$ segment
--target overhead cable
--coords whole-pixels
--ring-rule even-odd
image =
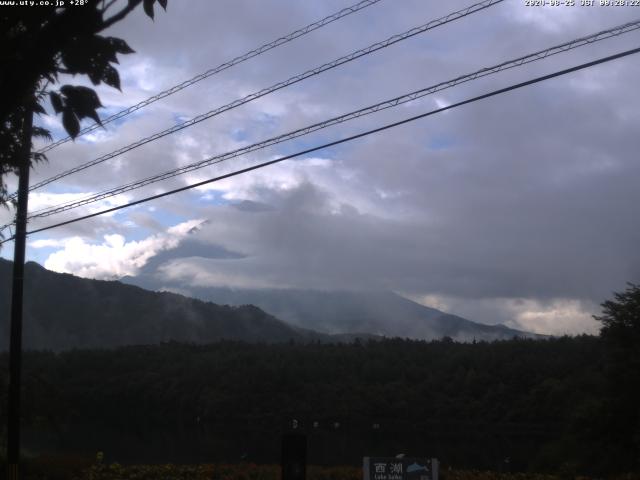
[[[101,120],[101,124],[93,124],[79,131],[80,136],[98,129],[107,124],[131,114],[157,101],[167,97],[203,80],[234,66],[307,34],[344,17],[377,3],[382,0],[363,0],[358,3],[343,9],[335,13],[284,36],[265,44],[206,71],[140,102]],[[70,135],[40,149],[38,153],[45,153],[71,140]]]
[[[32,185],[30,191],[40,188],[62,178],[104,162],[141,146],[177,132],[225,112],[238,107],[276,91],[300,82],[308,78],[352,61],[417,35],[480,11],[502,2],[505,0],[485,0],[437,19],[399,34],[394,35],[383,41],[373,44],[332,61],[297,75],[210,111],[199,115],[189,120],[147,137],[107,154]],[[14,198],[15,194],[9,197]]]
[[[640,19],[634,21],[532,53],[488,67],[409,93],[317,123],[310,125],[234,150],[155,175],[88,196],[84,198],[41,209],[30,214],[29,219],[48,216],[99,201],[164,180],[219,163],[326,128],[416,100],[422,97],[480,78],[547,58],[554,55],[633,31],[640,28]]]
[[[290,159],[377,133],[430,116],[481,100],[502,94],[534,84],[621,58],[640,52],[639,47],[562,70],[503,88],[415,116],[411,117],[354,135],[288,155],[242,169],[223,175],[134,201],[118,206],[40,228],[32,230],[26,234],[34,234],[77,222],[105,214],[114,212],[150,201],[202,186],[272,165]],[[14,239],[13,237],[2,241],[0,245]]]

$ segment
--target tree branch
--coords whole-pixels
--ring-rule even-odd
[[[51,83],[50,80],[46,80],[45,84],[40,89],[36,91],[36,95],[39,96],[46,94],[46,90],[50,83]]]
[[[102,12],[105,13],[109,8],[115,4],[117,0],[112,0],[106,4],[106,7],[104,4],[104,0],[103,1],[103,5]]]
[[[115,14],[107,20],[103,20],[103,23],[101,31],[107,28],[113,24],[121,20],[126,17],[129,13],[135,9],[139,2],[130,3],[124,8],[119,12]]]

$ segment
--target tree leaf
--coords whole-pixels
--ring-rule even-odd
[[[98,125],[102,126],[102,124],[99,116],[95,110],[91,111],[93,112],[88,112],[88,114],[87,116],[95,121]]]
[[[113,37],[107,37],[107,40],[117,53],[124,54],[130,54],[135,52],[127,43],[127,42],[122,39]]]
[[[68,134],[73,138],[77,137],[80,129],[80,125],[78,119],[74,113],[70,108],[65,108],[63,113],[62,118],[63,125]]]
[[[153,5],[155,1],[156,0],[144,0],[143,5],[144,10],[147,15],[152,19],[154,19],[154,12]]]
[[[72,95],[73,90],[75,87],[71,85],[63,85],[60,89],[61,93],[66,96],[69,96],[70,92]]]
[[[87,73],[87,74],[94,85],[98,85],[100,82],[102,77],[100,72],[95,71],[91,71]]]
[[[95,55],[100,49],[94,37],[78,36],[73,39],[64,49],[61,53],[61,58],[64,65],[71,73],[81,73],[83,74],[91,72]]]
[[[57,72],[53,71],[52,71],[44,74],[44,78],[50,82],[51,83],[56,83],[57,81]]]
[[[119,63],[116,50],[112,46],[108,45],[107,45],[103,51],[101,52],[97,58],[101,61],[104,59],[108,62]]]
[[[39,162],[46,161],[48,160],[46,155],[43,153],[36,152],[32,152],[32,157],[35,162]],[[49,140],[51,140],[51,138],[49,135]]]
[[[81,120],[84,118],[90,118],[100,125],[102,125],[100,118],[95,109],[90,109],[85,108],[81,109],[74,109],[74,112],[79,119]]]
[[[86,109],[95,109],[103,106],[96,92],[90,88],[82,86],[74,86],[66,85],[61,88],[61,90],[67,98],[67,103],[71,105],[73,108]]]
[[[90,76],[98,74],[102,71],[109,62],[117,62],[117,54],[119,49],[126,51],[125,45],[117,44],[111,41],[111,37],[103,37],[99,35],[82,35],[74,38],[63,50],[61,56],[63,62],[69,73],[76,74],[86,74]]]
[[[46,112],[44,108],[38,103],[34,103],[33,108],[34,113],[41,114],[46,114]]]
[[[120,80],[118,72],[115,68],[108,64],[104,69],[102,73],[102,77],[101,78],[104,83],[120,90],[121,90],[120,84]]]
[[[53,108],[56,114],[61,112],[63,108],[63,104],[61,98],[59,94],[55,92],[50,92],[50,100]]]
[[[49,141],[52,141],[52,137],[49,130],[45,129],[41,127],[34,126],[32,129],[32,136],[37,137],[43,138]]]
[[[102,105],[96,92],[90,88],[82,86],[76,86],[66,85],[61,88],[65,95],[65,102],[73,111],[79,120],[86,118],[91,118],[97,123],[101,125],[100,119],[95,109],[102,107]]]

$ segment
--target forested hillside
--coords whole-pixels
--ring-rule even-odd
[[[82,350],[59,353],[32,352],[25,355],[24,417],[29,448],[58,448],[93,454],[104,449],[109,460],[139,462],[278,461],[280,435],[291,427],[293,418],[308,435],[310,463],[359,464],[363,455],[433,455],[450,465],[498,470],[575,471],[591,473],[624,470],[631,465],[629,443],[610,428],[617,412],[611,411],[605,349],[600,338],[587,337],[460,344],[449,341],[425,342],[398,340],[337,345],[259,344],[225,342],[201,346],[172,343],[163,345],[98,351]],[[6,355],[0,357],[0,368],[6,373]]]
[[[156,292],[116,281],[93,280],[47,270],[33,261],[25,265],[24,344],[26,349],[61,350],[76,348],[110,348],[120,346],[157,344],[170,341],[189,342],[203,344],[221,340],[232,340],[273,343],[291,340],[305,342],[318,340],[328,342],[352,341],[354,337],[373,338],[380,336],[437,339],[447,336],[460,340],[484,339],[491,340],[534,335],[500,326],[484,325],[417,304],[392,293],[321,292],[294,290],[236,291],[232,296],[230,290],[215,290],[229,295],[208,297],[203,294],[199,300],[168,292]],[[8,317],[10,308],[11,274],[12,262],[0,258],[0,315]],[[0,323],[0,351],[8,348],[8,321]]]
[[[302,333],[254,306],[225,306],[197,300],[167,292],[153,292],[119,282],[93,280],[48,271],[36,263],[28,262],[25,268],[24,344],[27,349],[60,350],[74,348],[100,348],[141,344],[156,344],[169,341],[206,343],[222,339],[273,342],[306,339],[309,332]],[[0,315],[8,319],[10,307],[11,277],[11,262],[0,258]],[[0,351],[7,348],[8,322],[2,322],[0,330]]]

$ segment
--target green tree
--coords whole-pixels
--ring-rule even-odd
[[[594,316],[594,318],[602,323],[601,332],[603,339],[626,346],[639,345],[640,337],[640,285],[629,283],[626,291],[621,293],[614,293],[615,300],[608,300],[601,304],[603,311],[603,315],[599,316]]]
[[[0,11],[0,142],[0,205],[6,205],[8,200],[5,177],[9,173],[16,173],[27,148],[30,154],[29,162],[45,160],[45,155],[33,153],[32,144],[24,145],[27,138],[30,143],[35,136],[50,136],[48,131],[40,127],[31,128],[27,113],[45,114],[45,100],[50,99],[54,112],[61,115],[64,128],[74,138],[79,133],[81,120],[87,118],[100,123],[96,110],[102,106],[95,91],[87,86],[57,85],[59,74],[87,75],[94,85],[102,83],[120,89],[119,75],[114,65],[118,63],[117,54],[126,54],[134,52],[123,39],[99,35],[106,29],[123,19],[138,6],[142,4],[146,14],[153,19],[155,2],[166,10],[167,0],[83,0],[81,5],[56,7],[48,6],[5,6]]]
[[[614,294],[614,299],[605,301],[602,305],[603,315],[593,317],[602,323],[600,334],[606,350],[606,372],[609,383],[610,394],[608,414],[609,434],[619,456],[618,462],[622,469],[634,470],[640,467],[640,285],[629,283],[625,292]]]

